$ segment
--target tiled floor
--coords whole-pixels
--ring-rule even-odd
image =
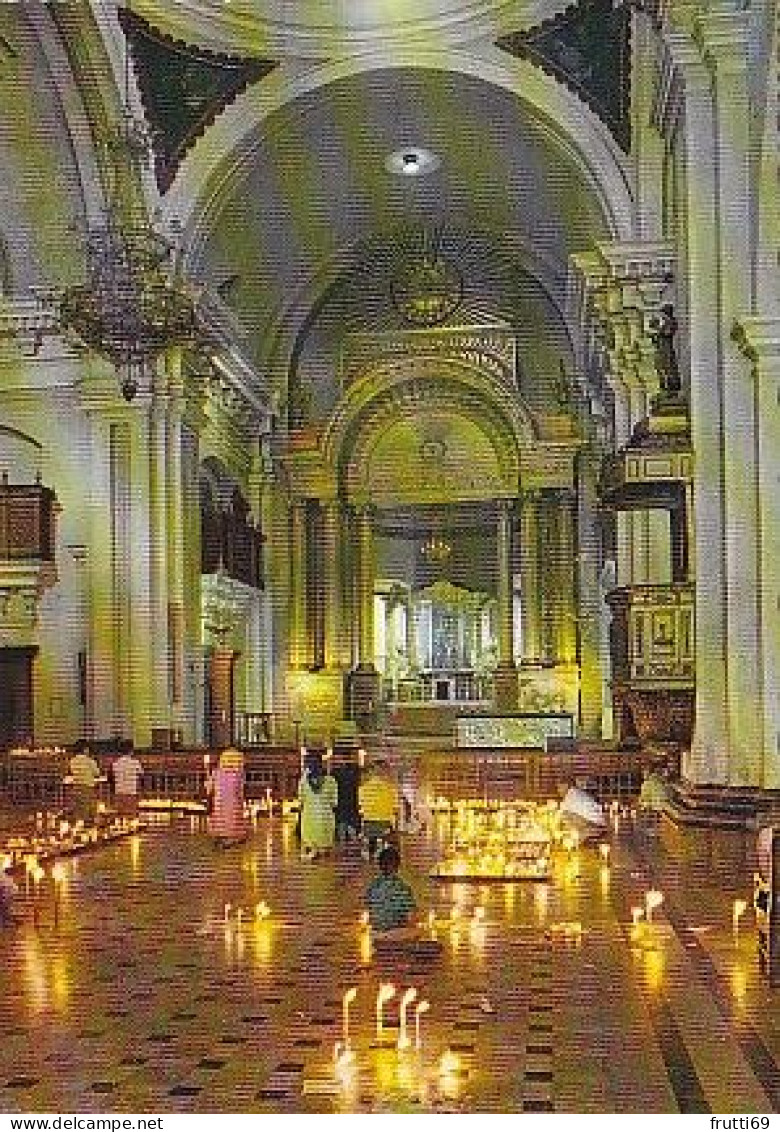
[[[750,897],[750,877],[732,868],[706,870],[665,860],[656,840],[640,835],[627,820],[614,839],[612,867],[605,871],[595,849],[580,850],[576,865],[557,859],[552,884],[439,885],[426,878],[447,823],[405,843],[406,869],[423,907],[435,907],[443,920],[456,904],[486,908],[485,929],[474,931],[467,923],[440,931],[445,953],[438,959],[385,957],[366,961],[358,917],[370,867],[354,856],[308,866],[300,863],[290,827],[262,820],[246,845],[218,852],[195,821],[185,819],[68,864],[59,929],[53,928],[51,890],[44,892],[38,929],[30,921],[3,934],[0,1111],[420,1111],[431,1110],[625,1112],[772,1112],[780,1106],[780,991],[770,992],[758,977],[750,912],[735,939],[730,916],[734,897]],[[415,989],[432,1004],[422,1021],[422,1053],[396,1051],[392,1027],[377,1045],[374,1001],[380,980]],[[341,1038],[343,991],[354,984],[359,990],[350,1015],[355,1071],[337,1080],[333,1070],[333,1044]],[[664,890],[665,902],[636,940],[630,911],[651,884]],[[224,904],[252,909],[263,898],[273,909],[271,921],[224,927]],[[555,921],[581,921],[585,933],[580,946],[550,937],[546,929]],[[442,1075],[439,1061],[447,1048],[456,1056],[451,1071]],[[388,1008],[388,1026],[398,1025],[397,998]]]

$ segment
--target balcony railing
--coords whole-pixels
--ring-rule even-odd
[[[31,561],[52,562],[54,558],[54,525],[56,498],[52,489],[39,485],[12,485],[0,483],[0,561]]]

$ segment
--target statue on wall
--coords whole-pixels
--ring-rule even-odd
[[[678,323],[675,317],[673,304],[664,304],[661,308],[661,315],[651,321],[650,333],[655,349],[655,364],[658,375],[662,393],[671,397],[679,397],[681,390],[681,378],[676,350],[675,339],[678,328]]]

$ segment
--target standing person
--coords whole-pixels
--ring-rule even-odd
[[[333,850],[336,828],[335,810],[338,802],[338,787],[335,779],[325,771],[321,755],[311,752],[307,757],[298,792],[300,803],[302,860],[314,860],[318,855]]]
[[[373,857],[381,841],[387,838],[395,830],[399,808],[399,792],[396,783],[391,779],[387,762],[382,759],[374,759],[359,789],[359,807],[363,822],[364,854],[369,860]]]
[[[83,820],[86,824],[94,822],[97,808],[96,786],[101,777],[100,767],[90,754],[88,743],[81,741],[75,746],[75,752],[70,761],[69,767],[72,784],[72,795],[71,809],[74,820]]]
[[[246,838],[247,830],[244,808],[244,755],[236,749],[226,749],[220,755],[217,767],[206,784],[212,800],[212,806],[209,824],[211,833],[217,846],[226,848],[241,842]]]
[[[136,817],[138,812],[138,789],[140,777],[143,773],[143,764],[135,757],[132,741],[127,741],[123,746],[123,753],[112,763],[116,809],[119,817]]]
[[[355,762],[350,761],[335,767],[332,773],[337,785],[338,799],[335,814],[337,840],[347,842],[357,838],[360,830],[360,816],[358,800],[358,793],[360,777],[359,765]]]

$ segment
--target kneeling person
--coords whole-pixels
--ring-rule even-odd
[[[388,846],[381,851],[378,858],[380,873],[369,884],[366,895],[370,926],[379,939],[406,941],[417,939],[419,934],[415,919],[417,907],[411,886],[398,875],[400,864],[400,854],[394,846]]]

